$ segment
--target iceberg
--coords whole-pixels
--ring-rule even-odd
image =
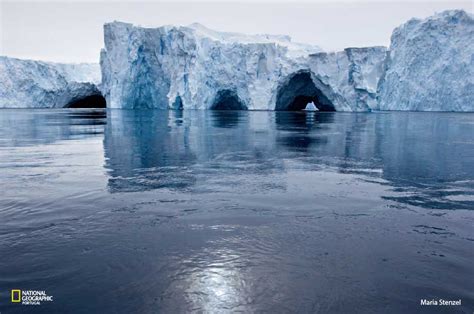
[[[379,102],[378,109],[383,110],[441,111],[474,111],[474,23],[473,16],[461,10],[446,11],[423,20],[413,19],[395,29],[392,35],[389,53],[385,64],[386,70],[379,86],[378,98]]]
[[[0,59],[0,108],[60,108],[73,106],[76,104],[89,97],[92,101],[102,98],[98,85],[101,80],[100,68],[98,64],[65,64],[28,60],[24,60],[2,56]]]
[[[314,102],[311,102],[307,104],[304,110],[307,111],[318,111],[317,107],[315,106]]]
[[[293,42],[289,36],[260,34],[252,35],[214,31],[200,24],[146,28],[118,21],[104,24],[104,46],[100,55],[100,64],[64,64],[0,57],[0,107],[34,108],[41,107],[73,107],[93,99],[110,108],[141,109],[145,108],[168,109],[251,110],[303,110],[312,102],[318,111],[416,110],[421,111],[474,111],[474,24],[472,15],[460,10],[441,12],[423,20],[413,19],[395,29],[392,35],[390,47],[351,47],[335,52],[325,52],[318,46]]]
[[[295,43],[286,35],[248,35],[213,31],[199,24],[193,24],[187,27],[164,26],[157,28],[143,28],[120,22],[113,22],[104,25],[105,48],[101,51],[102,91],[110,108],[147,108],[222,109],[222,103],[233,104],[230,109],[267,110],[301,110],[312,100],[320,110],[341,111],[366,111],[375,106],[377,79],[381,76],[386,52],[385,47],[359,48],[350,48],[338,53],[325,53],[317,46]]]

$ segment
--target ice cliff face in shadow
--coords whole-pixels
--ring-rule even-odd
[[[100,67],[96,64],[63,64],[19,59],[4,57],[0,57],[0,108],[38,108],[65,107],[74,102],[82,98],[94,95],[101,95],[97,85],[101,81]]]
[[[338,111],[366,111],[374,106],[376,88],[383,66],[385,55],[385,48],[381,47],[354,49],[348,49],[339,53],[324,53],[316,46],[293,43],[288,36],[256,35],[250,36],[233,33],[223,33],[210,30],[196,23],[188,27],[177,27],[143,28],[120,22],[114,22],[104,25],[105,49],[101,53],[102,81],[102,90],[110,108],[174,108],[211,109],[218,105],[222,95],[230,95],[245,108],[252,110],[275,110],[281,90],[291,83],[293,77],[301,73],[308,73],[317,91]]]
[[[384,110],[442,111],[474,111],[474,23],[473,16],[461,10],[457,11],[447,11],[424,20],[413,19],[394,30],[391,39],[390,52],[386,62],[386,69],[385,76],[380,85],[379,96],[379,109]]]

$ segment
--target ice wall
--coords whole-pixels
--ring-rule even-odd
[[[311,71],[314,83],[327,97],[338,111],[365,111],[374,106],[376,86],[385,55],[385,47],[363,48],[351,48],[339,53],[331,54],[321,52],[320,47],[294,43],[286,36],[264,35],[245,35],[234,33],[223,33],[210,30],[198,24],[185,27],[166,26],[158,28],[143,28],[120,22],[114,22],[104,25],[105,49],[101,53],[102,81],[102,89],[108,105],[113,108],[173,108],[177,103],[188,109],[211,109],[218,99],[218,95],[224,92],[233,93],[249,110],[274,110],[279,89],[283,87],[293,75],[301,71]]]
[[[310,76],[313,86],[306,84],[303,90],[319,97],[330,107],[339,111],[401,110],[432,111],[474,111],[474,24],[472,15],[460,10],[442,12],[423,20],[413,19],[394,30],[389,49],[382,47],[348,48],[338,52],[324,52],[317,46],[292,42],[290,37],[282,35],[249,35],[214,31],[196,23],[186,27],[165,26],[157,28],[144,28],[121,22],[104,24],[104,48],[101,52],[101,64],[62,64],[0,57],[0,107],[34,108],[39,107],[63,107],[86,96],[104,94],[109,108],[209,109],[222,107],[223,94],[227,103],[251,110],[275,110],[282,98],[295,96],[297,92],[281,92],[294,85],[294,77],[303,73]]]
[[[391,39],[390,52],[386,62],[386,70],[385,75],[379,86],[379,109],[384,110],[441,111],[474,111],[474,23],[473,16],[461,10],[446,11],[423,20],[413,19],[394,30]]]
[[[96,85],[100,82],[100,68],[98,64],[61,64],[29,60],[24,60],[5,57],[0,57],[0,108],[38,108],[65,107],[70,103],[85,97],[93,95],[100,95],[100,91]]]

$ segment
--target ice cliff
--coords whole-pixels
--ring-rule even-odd
[[[312,97],[316,97],[328,110],[349,111],[365,111],[374,106],[376,88],[383,66],[385,47],[350,49],[337,53],[323,53],[319,47],[295,43],[287,36],[257,35],[252,36],[212,31],[199,24],[193,24],[188,27],[165,26],[158,28],[143,28],[120,22],[114,22],[104,25],[105,49],[101,53],[102,81],[102,90],[110,108],[160,108],[225,109],[221,105],[234,103],[236,109],[286,110],[293,99],[299,95],[307,98],[301,99],[303,108]]]
[[[63,64],[19,59],[4,57],[0,57],[0,108],[32,108],[55,107],[66,107],[86,97],[97,95],[101,94],[97,86],[101,79],[100,68],[98,64]]]
[[[443,12],[423,20],[413,19],[393,31],[390,49],[383,47],[348,48],[338,52],[325,52],[316,46],[292,42],[290,37],[282,35],[247,35],[214,31],[199,24],[193,24],[186,27],[165,26],[157,28],[144,28],[121,22],[104,24],[104,48],[101,52],[101,66],[88,64],[68,65],[0,57],[0,107],[68,107],[90,96],[104,96],[110,108],[139,108],[286,110],[301,110],[312,101],[320,111],[416,110],[423,111],[474,111],[474,24],[472,14],[456,10]]]
[[[394,30],[391,39],[390,52],[386,62],[386,71],[379,88],[379,109],[384,110],[442,111],[474,111],[474,23],[473,16],[463,11],[455,10],[441,13],[423,20],[413,19]]]

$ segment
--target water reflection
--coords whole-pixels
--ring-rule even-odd
[[[298,130],[303,129],[310,130],[314,127],[319,128],[324,126],[324,124],[329,124],[334,122],[335,117],[335,113],[329,112],[290,112],[278,111],[274,113],[275,119],[276,128],[280,130]]]
[[[244,311],[252,297],[252,295],[245,286],[248,280],[241,270],[249,263],[235,251],[224,248],[214,250],[206,250],[189,258],[184,260],[180,263],[183,271],[188,270],[187,275],[180,278],[185,283],[184,294],[187,303],[191,305],[190,307],[208,313],[226,309],[234,311]],[[195,269],[189,273],[189,269]]]
[[[202,182],[218,182],[229,189],[247,174],[262,174],[262,181],[254,182],[253,189],[285,189],[285,182],[278,182],[266,176],[285,173],[285,160],[299,160],[309,167],[328,166],[341,173],[363,175],[370,179],[382,179],[397,193],[383,196],[387,199],[411,205],[437,209],[452,208],[470,209],[473,205],[472,139],[473,129],[473,115],[425,113],[383,113],[373,114],[315,113],[220,111],[98,110],[4,110],[0,116],[0,147],[23,146],[104,135],[105,166],[109,175],[109,191],[114,192],[139,191],[166,188],[179,190],[203,187]],[[224,175],[234,176],[236,182],[223,182],[218,179]]]
[[[110,191],[133,191],[159,188],[164,187],[185,188],[190,185],[194,184],[195,178],[186,174],[186,167],[195,162],[196,158],[195,154],[189,143],[189,126],[183,125],[182,111],[173,111],[151,110],[139,111],[129,110],[125,111],[113,110],[108,113],[108,121],[104,141],[106,164],[110,174],[109,187]]]
[[[208,115],[213,122],[215,127],[226,128],[232,128],[237,127],[240,122],[248,115],[248,112],[243,110],[211,110]]]
[[[367,114],[314,113],[215,111],[111,111],[108,115],[104,144],[107,167],[110,175],[109,187],[112,192],[145,190],[161,188],[188,189],[199,183],[210,181],[224,174],[239,177],[246,173],[271,174],[285,173],[284,158],[299,159],[309,165],[323,165],[333,167],[341,173],[356,173],[372,178],[384,179],[401,194],[385,197],[404,203],[432,208],[443,208],[448,204],[461,208],[467,208],[473,205],[471,199],[454,201],[452,196],[471,193],[473,186],[473,173],[469,170],[472,151],[472,124],[470,115],[462,116],[454,114],[424,114],[422,119],[415,113]],[[265,181],[260,188],[265,189],[272,188],[270,183]],[[460,189],[458,180],[463,180],[462,187],[470,191]],[[281,188],[281,184],[275,184],[274,188]]]
[[[472,259],[472,211],[474,199],[473,145],[474,115],[466,114],[395,113],[359,114],[329,113],[167,111],[155,110],[57,111],[4,110],[0,116],[0,181],[5,188],[0,199],[0,221],[4,222],[0,238],[0,295],[8,295],[9,289],[38,287],[52,293],[56,299],[51,306],[37,307],[40,313],[63,312],[165,312],[327,312],[348,313],[356,307],[375,313],[418,311],[419,300],[428,296],[463,299],[463,311],[472,307]],[[3,303],[0,297],[0,311],[16,311],[15,304]]]
[[[320,136],[334,120],[334,113],[300,112],[290,112],[280,111],[275,113],[275,119],[276,129],[280,131],[275,140],[278,145],[282,146],[291,151],[295,150],[304,152],[313,147],[320,145],[324,145],[328,140],[327,136]]]
[[[27,146],[29,145],[53,143],[59,140],[78,139],[94,136],[102,135],[104,132],[104,126],[106,122],[106,109],[68,109],[46,110],[21,110],[7,109],[1,111],[0,118],[0,146]]]

